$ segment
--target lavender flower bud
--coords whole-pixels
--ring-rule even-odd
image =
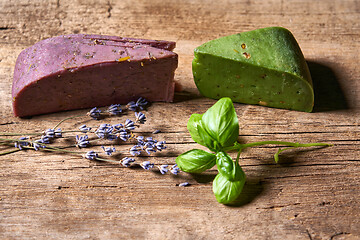
[[[79,129],[81,132],[86,133],[90,131],[91,129],[92,128],[88,127],[84,124],[80,126]]]
[[[122,130],[124,127],[120,122],[119,124],[113,125],[113,128],[118,131],[118,130]]]
[[[157,140],[155,140],[151,137],[147,137],[146,140],[146,142],[153,144],[157,142]]]
[[[114,147],[110,148],[112,147],[107,147],[106,149],[103,145],[102,148],[106,154],[110,156],[111,154],[112,156],[112,153],[116,151]]]
[[[59,129],[55,130],[54,135],[55,133],[55,138],[61,138],[62,136],[62,132],[61,128],[57,128]]]
[[[83,136],[79,137],[80,136],[76,135],[76,146],[80,148],[84,148],[89,147],[87,146],[91,143],[88,140],[88,135]]]
[[[111,127],[111,125],[106,123],[104,123],[100,124],[101,125],[97,128],[102,130],[103,130],[103,129]]]
[[[150,170],[149,169],[154,167],[154,164],[150,163],[150,161],[145,161],[139,165],[141,166],[141,167],[146,170]]]
[[[45,129],[44,135],[48,137],[49,138],[54,138],[55,136],[55,130],[53,129],[47,129],[46,131]]]
[[[135,162],[135,159],[127,157],[126,157],[122,159],[121,164],[126,167],[130,167],[131,165],[131,163]]]
[[[128,109],[132,111],[136,111],[137,110],[137,106],[135,102],[133,101],[130,102],[126,105]]]
[[[167,167],[169,166],[166,164],[164,165],[162,165],[158,167],[160,171],[161,174],[166,174],[168,171]]]
[[[41,138],[41,143],[48,144],[52,143],[51,142],[51,138],[50,137],[46,135],[42,135]]]
[[[98,155],[95,151],[91,150],[92,151],[88,151],[85,155],[85,159],[86,158],[90,160],[97,160],[95,159],[99,156]]]
[[[135,112],[136,122],[141,123],[139,124],[144,124],[146,122],[146,118],[145,114],[144,114],[140,112]]]
[[[107,111],[112,115],[120,115],[118,114],[122,113],[121,105],[119,104],[113,104],[111,105],[110,105]]]
[[[142,110],[145,109],[146,105],[148,105],[148,101],[145,99],[141,97],[136,101],[137,102],[132,101],[127,104],[127,108],[132,111],[136,111],[138,108]]]
[[[39,139],[34,142],[33,143],[33,147],[35,151],[37,151],[41,148],[44,148],[45,146],[38,143],[42,143],[42,141],[43,140]]]
[[[139,145],[135,145],[130,149],[130,153],[132,156],[136,156],[141,154],[141,147]]]
[[[119,133],[119,137],[121,140],[126,141],[132,136],[129,134],[128,133],[125,129],[121,129]]]
[[[15,142],[14,145],[15,148],[19,148],[19,150],[23,150],[24,145],[25,146],[27,146],[30,144],[27,142],[22,142],[28,139],[28,137],[21,137],[19,138],[20,142]]]
[[[177,186],[182,187],[190,186],[190,183],[186,182],[182,182],[184,183],[181,183]]]
[[[113,140],[117,139],[117,136],[114,134],[113,133],[114,127],[109,124],[101,124],[97,130],[96,130],[95,134],[100,138],[109,139],[109,140]]]
[[[136,103],[137,107],[138,107],[142,110],[145,108],[148,103],[148,101],[144,98],[140,97],[137,101]]]
[[[137,137],[136,138],[136,139],[139,145],[142,145],[140,146],[144,145],[144,137],[143,136],[139,136]]]
[[[128,118],[125,122],[125,127],[127,130],[131,130],[130,131],[135,129],[135,125],[133,121],[129,119]]]
[[[177,175],[180,171],[179,166],[178,168],[176,163],[175,165],[172,166],[170,172],[175,175]]]
[[[167,143],[164,141],[159,141],[161,142],[156,142],[155,144],[156,148],[160,151],[167,148],[165,145]]]
[[[96,107],[95,107],[91,109],[88,113],[89,116],[96,120],[98,120],[100,118],[101,114],[101,110]]]
[[[150,145],[146,147],[145,150],[149,156],[153,151],[155,154],[156,150],[155,147],[154,149],[152,145]]]

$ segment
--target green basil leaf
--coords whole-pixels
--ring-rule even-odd
[[[241,181],[245,178],[245,174],[242,169],[237,162],[234,162],[230,156],[227,153],[223,152],[220,152],[216,153],[216,161],[217,167],[219,172],[229,180],[232,181]]]
[[[203,124],[199,124],[198,126],[197,124],[198,133],[201,138],[204,145],[205,146],[210,150],[214,152],[216,152],[220,150],[220,148],[219,144],[215,141],[213,137],[209,135],[205,129],[204,130]]]
[[[215,178],[213,182],[213,191],[218,202],[224,204],[228,204],[234,201],[238,198],[241,193],[242,190],[245,183],[245,177],[243,180],[239,181],[231,181],[226,178],[228,177],[226,177],[219,172]]]
[[[221,147],[225,147],[232,146],[237,140],[239,133],[239,125],[237,116],[232,102],[230,98],[224,97],[226,98],[222,98],[218,101],[204,113],[201,120],[203,125],[205,129],[211,137],[221,145]]]
[[[186,152],[178,156],[175,161],[176,161],[177,165],[182,171],[192,173],[200,173],[204,171],[213,167],[216,163],[216,158],[215,154],[209,153],[203,150],[197,149],[193,149],[191,150]]]
[[[187,124],[187,128],[191,136],[194,141],[201,145],[206,146],[202,139],[199,135],[198,130],[198,125],[202,123],[201,122],[202,114],[192,114]]]

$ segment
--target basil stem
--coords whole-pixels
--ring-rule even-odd
[[[237,159],[238,161],[240,153],[246,148],[264,145],[279,145],[286,146],[289,148],[281,149],[274,155],[275,162],[277,163],[279,159],[279,154],[285,150],[290,149],[302,147],[306,147],[325,146],[332,146],[332,144],[324,143],[298,143],[283,141],[261,141],[257,142],[243,144],[237,143],[230,147],[224,149],[224,151],[233,151],[235,150],[239,152]]]

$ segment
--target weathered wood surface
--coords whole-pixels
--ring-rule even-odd
[[[281,164],[273,164],[272,155],[277,151],[274,146],[252,148],[242,155],[241,163],[249,179],[237,207],[231,207],[218,204],[213,196],[211,182],[217,171],[213,170],[198,177],[183,173],[178,176],[162,175],[155,171],[145,171],[140,168],[129,169],[110,164],[94,162],[68,155],[23,151],[0,157],[0,239],[360,239],[360,146],[359,142],[360,78],[360,2],[355,0],[291,1],[276,0],[270,1],[249,0],[245,1],[172,1],[168,0],[140,1],[119,0],[31,1],[22,0],[16,1],[0,0],[0,101],[1,105],[0,132],[27,132],[49,128],[65,117],[86,112],[86,110],[52,114],[25,119],[13,118],[11,104],[11,86],[14,64],[20,51],[42,39],[62,34],[79,33],[92,33],[177,41],[176,51],[179,55],[179,66],[175,79],[183,86],[184,92],[178,93],[173,104],[155,103],[146,112],[149,122],[138,130],[149,133],[156,129],[163,131],[156,138],[168,141],[168,149],[148,159],[158,164],[165,163],[173,164],[177,155],[198,146],[192,141],[186,129],[186,121],[192,113],[205,111],[215,101],[200,97],[192,80],[191,70],[192,52],[195,47],[208,40],[230,34],[267,26],[282,26],[291,30],[297,39],[309,63],[315,86],[316,100],[314,113],[305,113],[254,106],[235,104],[241,126],[241,141],[278,140],[333,143],[334,147],[311,150],[296,150],[283,153]],[[76,127],[85,117],[63,123],[63,129]],[[176,185],[185,181],[192,183],[191,187],[181,188]],[[124,156],[127,145],[119,148],[120,157]]]

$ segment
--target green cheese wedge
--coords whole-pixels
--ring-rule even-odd
[[[199,91],[203,96],[215,99],[219,99],[223,97],[230,97],[233,102],[262,105],[270,107],[288,109],[307,112],[311,112],[313,108],[314,98],[311,76],[306,62],[298,44],[291,32],[285,28],[277,27],[269,27],[222,37],[205,43],[194,50],[194,58],[192,64],[193,75],[195,83]]]

